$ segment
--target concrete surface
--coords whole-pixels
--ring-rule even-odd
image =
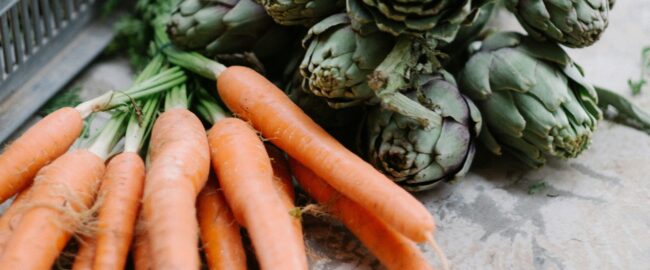
[[[481,156],[467,177],[452,184],[443,184],[434,190],[417,194],[438,221],[437,239],[456,269],[650,269],[650,135],[604,121],[600,126],[590,149],[577,159],[567,161],[553,160],[543,169],[532,171],[521,171],[507,159],[496,160],[490,156]],[[570,54],[585,68],[588,78],[595,83],[628,94],[627,78],[638,78],[641,47],[650,45],[650,1],[618,1],[611,17],[610,26],[600,42],[586,49],[570,50]],[[311,217],[306,219],[305,230],[312,268],[325,270],[364,269],[382,269],[375,258],[348,232],[335,222]],[[109,89],[122,89],[130,84],[131,74],[124,59],[98,61],[74,83],[95,90],[84,98]],[[496,24],[509,29],[519,29],[515,20],[506,14],[501,14]],[[642,93],[634,98],[635,102],[650,109],[650,87],[646,87]],[[433,262],[437,261],[430,251],[426,256]],[[541,187],[532,195],[535,186]]]

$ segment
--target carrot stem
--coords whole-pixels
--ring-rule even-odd
[[[208,93],[206,89],[201,86],[197,86],[192,90],[197,96],[197,100],[196,111],[203,119],[211,124],[214,124],[218,121],[231,116],[231,115],[218,104],[215,98]]]
[[[107,160],[116,144],[121,139],[124,134],[125,130],[124,123],[127,118],[128,113],[120,112],[116,112],[96,137],[92,139],[92,143],[86,149],[104,160]]]
[[[94,112],[109,110],[138,99],[152,95],[169,89],[186,82],[187,78],[184,72],[179,67],[173,67],[167,70],[162,71],[158,74],[150,78],[132,86],[132,87],[122,92],[111,91],[88,101],[79,104],[76,108],[82,115],[83,118]]]
[[[163,69],[163,65],[165,61],[165,57],[160,54],[158,54],[153,57],[145,67],[135,79],[133,84],[138,84],[143,82],[153,77],[157,74]]]
[[[153,120],[154,120],[160,104],[160,95],[155,95],[145,101],[141,111],[141,115],[139,115],[134,111],[131,115],[126,131],[124,151],[138,153],[142,148],[150,132],[153,125]]]
[[[184,109],[188,108],[188,104],[189,104],[187,96],[187,89],[185,84],[172,88],[172,90],[166,93],[165,102],[164,106],[166,112],[172,109],[180,108]]]

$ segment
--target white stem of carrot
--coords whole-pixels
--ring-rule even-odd
[[[444,270],[449,270],[449,263],[446,256],[443,251],[440,247],[438,243],[436,241],[433,235],[430,235],[430,236],[427,240],[428,245],[430,246],[440,261],[441,267]]]
[[[115,94],[114,90],[108,92],[90,100],[84,102],[76,106],[75,108],[81,115],[84,119],[94,112],[103,107],[107,106]]]
[[[143,106],[140,117],[134,113],[132,114],[127,127],[125,138],[125,142],[124,151],[138,153],[142,147],[147,136],[152,126],[155,116],[158,111],[160,100],[159,96],[155,94],[155,96],[146,101]]]
[[[128,115],[127,113],[118,113],[113,116],[100,132],[99,134],[89,147],[86,149],[104,160],[108,159],[114,147],[124,134],[125,129],[124,127],[124,123]]]

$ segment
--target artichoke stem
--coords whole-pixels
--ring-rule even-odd
[[[428,129],[442,125],[442,117],[437,113],[428,109],[416,101],[411,99],[399,92],[385,93],[379,93],[378,95],[383,106],[387,109],[411,118],[415,120],[426,129]]]
[[[414,119],[427,129],[440,125],[442,121],[440,115],[428,109],[418,102],[407,97],[400,92],[401,89],[406,89],[409,84],[410,74],[417,65],[418,59],[421,54],[413,50],[413,41],[410,37],[401,36],[397,41],[392,50],[382,62],[369,77],[368,83],[371,88],[380,99],[383,106],[388,109]]]
[[[612,91],[601,87],[595,87],[598,97],[598,104],[604,111],[609,106],[613,107],[617,112],[616,120],[622,123],[650,134],[650,114],[634,104],[629,100],[623,96]]]
[[[397,41],[392,50],[370,76],[368,84],[379,96],[385,92],[396,92],[406,84],[404,75],[408,72],[407,68],[417,62],[417,57],[415,52],[412,52],[412,39],[405,37],[400,37]]]

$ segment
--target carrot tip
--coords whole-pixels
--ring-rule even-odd
[[[443,270],[449,270],[449,263],[445,254],[436,241],[433,236],[434,235],[430,235],[427,239],[427,243],[432,249],[438,258],[440,262],[441,266]]]

